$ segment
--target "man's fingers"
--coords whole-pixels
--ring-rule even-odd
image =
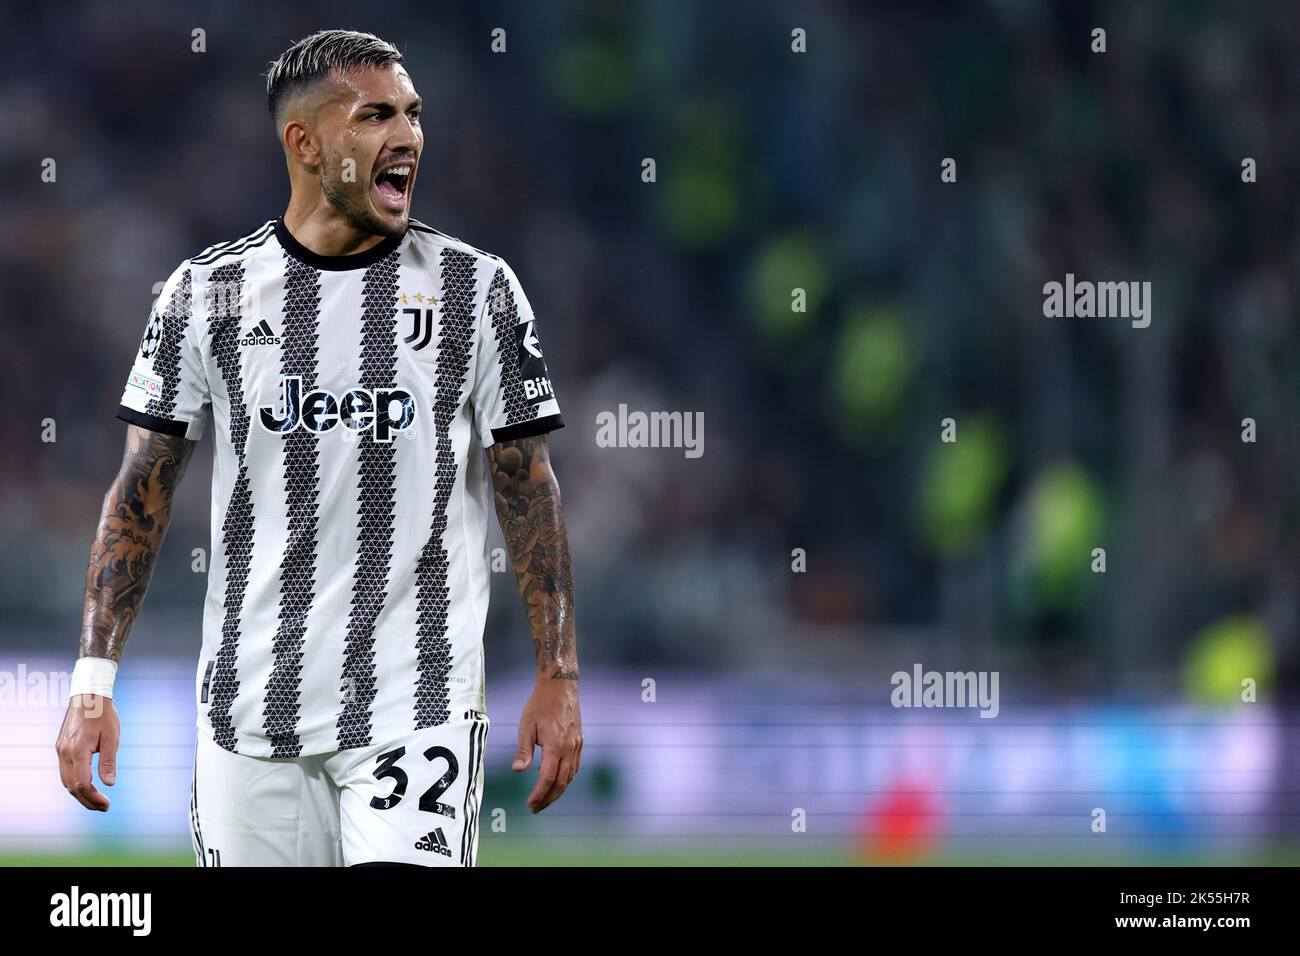
[[[83,763],[77,759],[77,754],[71,747],[61,742],[57,749],[60,776],[61,782],[65,788],[70,790],[80,783],[89,781],[89,761],[85,761],[86,774],[79,773]]]
[[[519,746],[512,763],[512,770],[516,772],[526,770],[532,761],[536,736],[535,731],[535,725],[530,722],[521,721],[519,729]]]
[[[548,805],[547,796],[557,782],[560,761],[556,753],[557,748],[542,746],[542,760],[537,783],[527,800],[527,804],[533,813],[538,813]]]
[[[552,803],[562,795],[571,783],[575,774],[572,751],[560,758],[557,779],[547,800],[548,805]]]
[[[532,761],[533,749],[531,746],[520,745],[512,762],[512,770],[518,772],[526,770]]]
[[[105,729],[101,737],[99,749],[99,773],[101,781],[107,786],[115,785],[117,764],[116,759],[119,742],[119,733],[111,726]]]
[[[576,740],[568,743],[561,756],[561,770],[559,776],[559,781],[566,790],[576,777],[579,769],[580,762],[581,740]]]
[[[550,789],[543,797],[539,812],[554,803],[566,791],[574,776],[571,756],[565,756],[559,760],[556,779]]]
[[[99,811],[107,811],[110,802],[106,796],[96,789],[92,783],[87,782],[69,788],[69,791],[75,799],[88,809]]]
[[[563,748],[553,745],[549,749],[543,744],[543,763],[537,786],[529,798],[529,805],[533,812],[537,813],[554,803],[570,786],[578,771],[581,740],[568,742]],[[552,759],[554,763],[553,776],[547,773]]]
[[[88,809],[102,811],[107,811],[110,801],[94,787],[92,780],[92,768],[93,752],[87,744],[82,747],[65,751],[60,756],[60,773],[64,786],[75,799]]]

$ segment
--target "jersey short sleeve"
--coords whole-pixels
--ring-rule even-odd
[[[117,418],[144,428],[194,440],[201,437],[210,400],[205,371],[198,345],[200,338],[196,326],[191,271],[186,261],[168,279],[152,308],[127,379],[117,414]]]
[[[516,276],[504,261],[498,260],[480,321],[475,375],[471,399],[477,431],[483,446],[541,434],[564,426],[544,358],[536,318]]]

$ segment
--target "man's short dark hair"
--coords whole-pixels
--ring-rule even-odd
[[[301,39],[270,63],[267,75],[267,105],[272,116],[278,118],[278,108],[287,98],[327,77],[334,69],[343,72],[358,68],[386,66],[402,62],[403,56],[396,46],[372,34],[348,30],[323,30]]]

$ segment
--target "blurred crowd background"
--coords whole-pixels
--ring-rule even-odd
[[[382,14],[329,0],[308,5],[233,3],[6,5],[0,149],[0,284],[5,302],[0,371],[9,393],[0,500],[0,654],[7,664],[72,668],[86,556],[103,493],[118,464],[125,426],[112,417],[157,286],[181,260],[283,213],[289,189],[259,73],[296,38],[328,26],[370,30],[398,44],[425,106],[426,151],[413,208],[418,219],[510,261],[535,307],[567,428],[551,437],[573,548],[593,771],[571,802],[570,832],[633,835],[786,835],[796,796],[751,808],[748,822],[706,816],[790,770],[802,740],[847,760],[843,779],[819,764],[791,772],[826,803],[821,847],[833,855],[860,837],[932,836],[931,849],[1034,854],[1098,802],[1090,786],[1159,797],[1126,810],[1147,854],[1179,849],[1262,858],[1295,845],[1300,807],[1296,715],[1285,706],[1300,681],[1300,336],[1298,332],[1300,21],[1288,3],[638,3],[383,4]],[[206,581],[190,555],[208,544],[210,437],[191,466],[124,670],[175,683],[175,767],[184,786],[188,695]],[[34,830],[16,807],[51,784],[57,706],[42,715],[1,714],[0,845],[93,830],[73,809]],[[942,714],[919,741],[898,731],[910,716],[888,707],[889,675],[919,662],[936,670],[998,670],[1003,714],[993,722]],[[509,575],[497,575],[486,643],[495,746],[513,750],[514,678],[531,667],[530,645]],[[598,447],[595,416],[619,408],[704,413],[704,453]],[[1078,279],[1152,282],[1152,322],[1043,316],[1043,283]],[[715,803],[629,805],[631,781],[672,779],[713,792]],[[1079,799],[1069,799],[1052,768],[1080,726],[1118,733],[1078,744]],[[997,753],[1020,770],[972,784],[961,755]],[[646,677],[677,710],[638,711]],[[983,787],[1010,801],[972,808],[953,796]],[[1242,677],[1258,681],[1258,704],[1240,703]],[[769,766],[765,742],[778,737],[785,757]],[[943,159],[956,159],[957,182],[940,181]],[[43,159],[57,160],[57,182],[41,181]],[[791,50],[793,29],[806,30],[807,53]],[[1243,159],[1256,161],[1257,182],[1242,182]],[[714,727],[707,740],[665,730]],[[1032,777],[1055,803],[1033,802]],[[959,440],[939,440],[949,417]]]

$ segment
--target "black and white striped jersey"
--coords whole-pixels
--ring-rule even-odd
[[[211,411],[215,432],[211,558],[196,690],[200,728],[226,749],[257,756],[300,756],[364,746],[444,722],[453,713],[485,709],[482,640],[489,596],[488,526],[496,517],[482,447],[562,427],[531,306],[507,263],[412,220],[408,232],[354,256],[322,257],[301,246],[277,219],[239,240],[210,248],[180,265],[155,303],[127,382],[117,417],[147,428],[197,440]]]

